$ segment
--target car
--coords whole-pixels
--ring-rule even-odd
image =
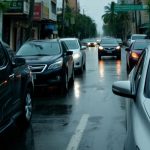
[[[73,53],[74,64],[74,68],[76,71],[80,71],[80,73],[84,73],[83,72],[86,68],[86,53],[85,51],[86,47],[81,45],[81,43],[79,39],[77,38],[62,38],[61,41],[64,41],[66,44],[70,52],[71,50]]]
[[[32,116],[32,100],[34,88],[33,77],[31,71],[23,58],[16,58],[11,53],[11,57],[9,53],[9,52],[11,48],[6,44],[4,42],[0,41],[0,134],[2,134],[6,131],[7,132],[9,128],[10,127],[20,118],[26,125],[29,124]]]
[[[81,44],[82,42],[82,45],[89,47],[95,47],[97,44],[97,40],[94,38],[88,38],[86,39],[82,39]]]
[[[66,94],[68,90],[68,85],[70,84],[68,83],[73,84],[74,78],[74,63],[72,55],[74,53],[70,51],[69,52],[68,48],[64,42],[59,40],[60,39],[53,39],[49,40],[35,40],[29,41],[22,45],[21,48],[17,51],[16,56],[21,58],[25,58],[27,63],[29,66],[33,74],[35,87],[41,87],[56,86],[61,87],[62,91],[62,93]]]
[[[117,41],[121,47],[123,44],[123,42],[121,38],[117,38]]]
[[[147,37],[147,35],[145,34],[132,34],[131,36],[127,41],[127,46],[131,46],[129,45],[132,44],[135,40],[142,39],[146,39]]]
[[[113,83],[112,88],[113,93],[122,97],[126,97],[123,99],[126,100],[126,119],[125,117],[126,123],[125,122],[126,128],[126,137],[125,141],[124,150],[148,150],[150,146],[150,95],[150,46],[147,47],[142,53],[137,64],[132,70],[129,75],[129,79],[122,81],[117,81]]]
[[[136,65],[139,58],[142,52],[147,46],[148,45],[150,44],[150,40],[146,39],[142,39],[140,40],[136,40],[133,42],[132,43],[130,46],[131,47],[127,47],[125,50],[126,50],[126,65],[127,73],[129,73],[135,65]]]
[[[121,48],[116,39],[114,38],[102,38],[100,42],[100,44],[98,48],[98,59],[101,60],[101,57],[104,56],[115,56],[118,58],[116,59],[121,59]]]

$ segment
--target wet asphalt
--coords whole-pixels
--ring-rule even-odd
[[[13,129],[7,136],[6,140],[0,148],[0,150],[8,149],[12,150],[123,150],[123,147],[125,139],[125,122],[126,124],[125,115],[126,114],[125,107],[125,99],[117,96],[112,93],[112,85],[114,81],[127,79],[126,71],[125,58],[125,51],[122,47],[122,57],[121,61],[116,59],[112,57],[102,57],[102,60],[98,60],[97,52],[97,48],[90,48],[86,50],[86,69],[83,74],[76,73],[75,76],[74,85],[70,88],[68,93],[66,96],[62,96],[60,90],[57,88],[53,88],[51,87],[47,89],[44,88],[36,89],[34,100],[33,117],[32,115],[31,125],[26,129],[15,124]]]

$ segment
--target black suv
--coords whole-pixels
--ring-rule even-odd
[[[46,86],[44,87],[56,85],[62,87],[62,89],[63,93],[67,93],[68,89],[68,82],[73,83],[74,79],[74,63],[72,55],[74,53],[70,51],[68,51],[68,48],[64,42],[59,40],[60,39],[53,39],[49,40],[36,40],[30,41],[26,43],[20,48],[16,54],[17,57],[20,57],[25,58],[29,66],[32,71],[34,79],[34,85],[37,86]]]
[[[22,117],[23,121],[25,121],[25,123],[29,123],[32,115],[32,102],[33,84],[33,80],[32,75],[29,68],[27,66],[25,62],[25,59],[20,58],[16,58],[14,57],[12,52],[8,45],[0,41],[0,133],[4,133],[2,132],[13,124],[14,122],[19,116]]]

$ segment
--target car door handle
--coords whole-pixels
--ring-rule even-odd
[[[9,78],[14,78],[14,73],[10,75],[9,74]]]

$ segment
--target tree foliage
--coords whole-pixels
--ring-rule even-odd
[[[95,37],[97,34],[96,25],[95,23],[89,16],[83,15],[77,12],[75,14],[68,5],[65,10],[64,27],[65,25],[64,30],[64,35],[62,36],[67,37],[77,37],[81,39],[89,37]],[[62,30],[62,15],[58,15],[58,29],[59,35],[61,38],[62,34],[61,36]]]

